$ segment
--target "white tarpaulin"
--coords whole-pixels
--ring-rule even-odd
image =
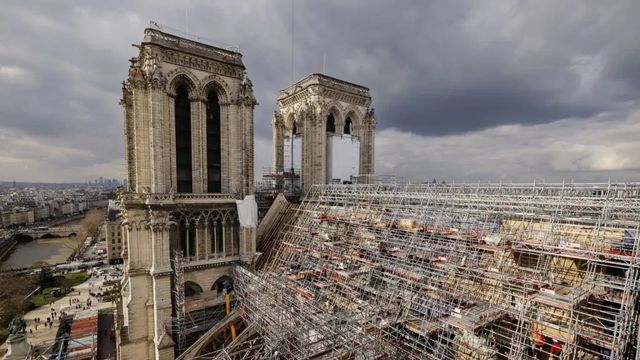
[[[240,225],[241,227],[248,228],[254,228],[257,226],[258,214],[257,205],[254,195],[245,196],[244,200],[236,200],[237,209]]]

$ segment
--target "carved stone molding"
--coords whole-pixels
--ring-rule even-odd
[[[244,69],[238,66],[234,66],[219,62],[188,54],[186,54],[171,50],[165,50],[161,52],[160,57],[161,61],[184,67],[192,68],[228,77],[242,78]]]

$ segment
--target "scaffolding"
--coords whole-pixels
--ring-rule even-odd
[[[339,358],[362,359],[400,358],[441,359],[538,359],[552,357],[566,359],[637,359],[639,270],[640,184],[560,184],[428,184],[324,185],[314,186],[296,212],[295,219],[280,235],[273,254],[259,272],[238,266],[235,272],[235,287],[243,320],[258,334],[262,357],[326,359]]]
[[[184,274],[184,266],[185,260],[181,251],[177,250],[172,261],[173,267],[173,279],[174,313],[172,334],[176,345],[177,353],[181,353],[186,347],[186,310],[185,291],[184,287],[185,283]]]
[[[185,292],[185,270],[186,260],[181,251],[176,251],[172,260],[173,270],[173,310],[170,331],[176,347],[176,354],[181,354],[198,342],[204,341],[203,336],[206,338],[206,333],[222,320],[226,317],[226,292],[220,293],[214,290],[204,291],[188,296]],[[230,295],[230,306],[235,309],[235,296]],[[224,344],[227,336],[220,342]]]

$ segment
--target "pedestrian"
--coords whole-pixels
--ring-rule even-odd
[[[33,333],[32,328],[29,328],[30,335],[31,334]]]

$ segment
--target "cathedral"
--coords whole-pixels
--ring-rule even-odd
[[[252,266],[257,259],[256,246],[257,207],[254,195],[254,109],[257,104],[250,81],[238,49],[167,31],[153,24],[145,30],[143,41],[137,46],[139,54],[130,60],[129,74],[122,87],[128,187],[119,193],[123,232],[125,277],[121,286],[122,300],[118,303],[116,328],[118,359],[175,359],[224,316],[233,292],[233,269],[238,265]],[[357,157],[356,175],[365,177],[373,173],[373,157],[375,121],[368,88],[320,74],[311,75],[281,91],[273,121],[275,169],[282,173],[284,169],[285,138],[302,143],[301,164],[305,191],[313,184],[330,182],[332,177],[331,146],[333,137],[345,137],[358,148],[351,154]]]

